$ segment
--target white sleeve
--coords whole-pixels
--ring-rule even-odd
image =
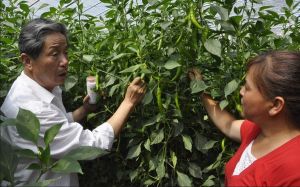
[[[70,122],[74,122],[73,114],[72,113],[74,112],[68,112],[66,118],[67,116],[68,121]]]
[[[69,122],[68,118],[59,108],[52,104],[38,102],[34,103],[31,102],[28,109],[32,111],[36,115],[40,122],[40,142],[43,146],[43,140],[46,130],[56,124],[63,124],[59,132],[55,137],[53,142],[50,145],[51,155],[56,158],[59,158],[71,150],[80,146],[91,146],[96,147],[107,150],[111,149],[114,139],[114,132],[112,126],[107,123],[105,123],[96,128],[92,131],[88,130],[84,130],[80,123],[74,122]],[[20,138],[16,137],[17,146],[22,147],[26,144],[26,140],[20,140]]]

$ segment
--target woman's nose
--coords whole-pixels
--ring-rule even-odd
[[[242,86],[240,90],[240,95],[243,96],[244,95],[245,87],[246,86]]]

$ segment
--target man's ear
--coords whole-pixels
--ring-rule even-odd
[[[21,61],[24,66],[25,69],[30,70],[32,69],[32,59],[25,53],[21,53],[20,58]]]
[[[269,114],[270,116],[274,116],[278,114],[282,111],[283,111],[284,106],[285,102],[285,101],[282,97],[278,96],[276,97],[275,97],[272,103],[273,103],[273,104],[270,110],[269,109]]]

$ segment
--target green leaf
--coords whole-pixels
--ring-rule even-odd
[[[130,73],[134,72],[140,68],[143,64],[136,64],[138,65],[134,65],[130,67],[125,69],[118,73]]]
[[[228,107],[229,102],[226,100],[222,100],[219,104],[219,105],[222,111],[227,105]]]
[[[151,141],[151,145],[161,143],[164,138],[164,131],[162,128],[158,133],[154,131],[155,132],[152,132],[150,137]]]
[[[131,159],[136,157],[140,155],[141,151],[141,143],[139,144],[134,146],[130,148],[130,149],[127,155],[126,159]]]
[[[212,39],[208,39],[204,44],[205,49],[212,54],[217,56],[221,58],[221,50],[222,46],[219,40]]]
[[[14,147],[11,144],[1,137],[0,138],[0,174],[6,179],[11,182],[14,181],[14,173],[16,169],[18,163],[18,159],[17,156],[14,151]]]
[[[171,151],[171,159],[173,167],[176,168],[177,162],[177,157],[175,153],[176,152]]]
[[[294,1],[292,0],[285,0],[286,3],[288,7],[291,7],[292,6]]]
[[[180,187],[181,186],[183,187],[192,186],[192,180],[185,174],[178,171],[176,171],[177,175],[177,181]]]
[[[158,164],[157,168],[156,169],[157,177],[160,179],[164,177],[165,175],[165,169],[164,160],[161,160]]]
[[[43,164],[48,165],[50,162],[50,155],[51,157],[50,152],[50,147],[48,144],[44,150],[40,148],[41,154],[40,159]]]
[[[195,138],[195,146],[198,151],[201,151],[203,146],[204,146],[207,141],[207,140],[204,135],[201,134],[197,132]]]
[[[39,10],[45,8],[49,6],[50,5],[46,3],[42,3],[38,8],[37,10]]]
[[[188,151],[192,152],[192,138],[191,140],[190,136],[186,135],[182,135],[182,137],[184,144],[185,149],[190,150]]]
[[[34,143],[36,145],[38,140],[40,128],[40,124],[38,119],[31,111],[20,108],[18,114],[17,113],[17,118],[18,122],[16,127],[18,132],[21,137]]]
[[[191,94],[193,94],[198,93],[207,89],[208,87],[203,80],[192,80],[190,83]]]
[[[44,180],[34,183],[32,183],[24,185],[24,187],[32,187],[34,186],[43,187],[52,186],[50,185],[60,179],[62,178],[60,177],[53,179]]]
[[[212,6],[212,8],[213,8],[217,11],[220,16],[222,20],[227,21],[228,19],[228,14],[229,16],[228,11],[227,9],[220,6]]]
[[[226,85],[224,89],[225,97],[226,97],[232,93],[237,89],[239,85],[237,81],[235,80],[230,81],[227,85]]]
[[[34,159],[38,157],[39,156],[32,151],[33,150],[27,149],[17,149],[16,152],[16,154],[20,156],[21,157],[29,158]]]
[[[20,7],[24,12],[29,13],[30,11],[29,7],[26,3],[22,3],[21,2]]]
[[[148,138],[144,144],[144,148],[149,151],[151,152],[150,144],[150,140]]]
[[[207,179],[201,186],[205,187],[204,186],[206,187],[207,186],[215,186],[215,182],[212,180],[216,177],[212,175],[210,175]]]
[[[0,125],[1,126],[17,126],[18,122],[18,120],[9,118],[7,119],[5,119]]]
[[[153,184],[155,181],[151,179],[147,179],[144,183],[145,186],[149,186]]]
[[[38,163],[33,163],[29,165],[26,169],[31,170],[41,170],[42,168],[42,166]]]
[[[161,23],[160,24],[161,28],[164,30],[166,30],[172,23],[173,22],[166,21]]]
[[[95,55],[83,55],[83,60],[88,61],[86,62],[91,62],[93,60],[94,56]]]
[[[48,129],[45,133],[44,139],[45,145],[47,145],[51,144],[54,139],[55,135],[56,136],[60,129],[62,125],[63,124],[57,124],[53,126]]]
[[[220,23],[222,27],[225,31],[230,31],[228,32],[232,31],[235,31],[235,29],[233,25],[227,21],[221,21]]]
[[[206,142],[202,149],[208,150],[212,148],[213,148],[214,144],[218,142],[213,140],[212,140],[208,140],[210,141]]]
[[[114,61],[123,57],[124,56],[130,55],[132,53],[121,53],[113,57],[111,61]]]
[[[200,178],[201,180],[202,176],[202,171],[200,167],[198,165],[194,163],[189,163],[189,169],[188,167],[189,172],[192,176],[196,178]]]
[[[130,171],[129,175],[131,183],[132,181],[133,183],[133,181],[136,177],[136,175],[137,177],[139,173],[138,170],[132,170],[134,171]]]
[[[144,97],[142,101],[143,105],[146,105],[151,103],[153,99],[153,95],[151,90],[148,90]]]
[[[67,159],[63,158],[65,159],[60,159],[54,166],[51,170],[52,172],[59,173],[78,173],[83,174],[82,169],[81,171],[80,163],[79,165],[78,161],[71,159]]]
[[[112,3],[111,0],[99,0],[103,3],[106,3],[111,4]]]
[[[65,155],[64,158],[68,159],[79,160],[89,160],[94,159],[98,157],[102,156],[108,153],[107,151],[101,149],[96,147],[86,146],[82,146],[72,150]]]
[[[164,67],[169,70],[173,69],[180,66],[182,65],[177,62],[178,61],[173,60],[169,60],[165,63]]]
[[[78,81],[78,77],[74,75],[70,75],[72,76],[67,76],[67,77],[64,83],[65,90],[68,91],[75,86]]]

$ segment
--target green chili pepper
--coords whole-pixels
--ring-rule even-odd
[[[205,43],[207,39],[209,30],[206,26],[202,31],[201,38],[203,43]]]
[[[196,18],[192,7],[190,9],[189,15],[190,19],[195,26],[195,27],[199,29],[203,29],[203,25],[202,27],[198,22]]]
[[[162,41],[163,37],[161,37],[159,41],[157,50],[160,50],[162,45]]]
[[[176,108],[180,110],[179,98],[178,93],[176,90],[175,98],[175,102]]]
[[[222,151],[225,151],[225,138],[223,138],[221,144]]]
[[[159,111],[162,115],[163,111],[162,98],[161,99],[162,90],[159,82],[157,88],[156,93],[156,97],[157,103],[159,110]]]
[[[179,37],[177,39],[175,43],[176,46],[181,40],[183,33],[183,31],[181,31],[181,33]]]
[[[100,90],[99,76],[97,72],[95,77],[96,81],[96,90]]]
[[[175,76],[171,79],[171,81],[175,81],[176,80],[180,77],[182,70],[182,66],[181,66],[177,67],[177,68]]]

